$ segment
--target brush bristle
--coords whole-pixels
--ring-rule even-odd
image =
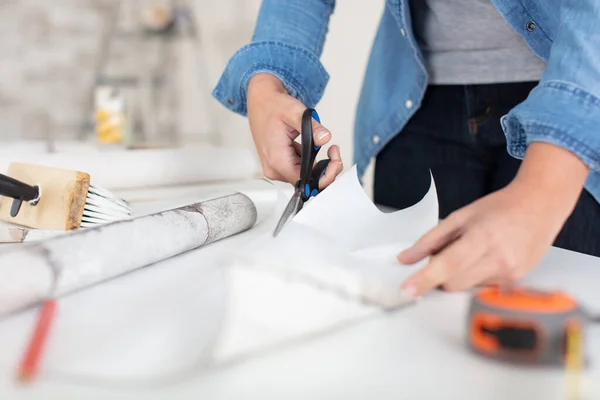
[[[130,218],[132,214],[131,208],[127,202],[104,189],[90,185],[88,191],[81,224],[82,228],[95,226],[103,224]]]

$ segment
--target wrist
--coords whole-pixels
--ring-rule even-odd
[[[248,98],[253,97],[260,94],[276,92],[277,93],[285,93],[287,92],[284,85],[278,78],[273,75],[266,73],[258,73],[252,77],[249,81],[248,86]]]
[[[528,198],[554,215],[561,216],[566,219],[573,210],[579,198],[589,171],[586,165],[573,153],[556,145],[540,142],[530,144],[517,174],[511,185],[512,186],[527,194]]]

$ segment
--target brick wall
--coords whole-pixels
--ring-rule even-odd
[[[57,138],[78,138],[88,118],[99,45],[107,17],[117,2],[130,2],[138,0],[0,0],[0,140],[22,138],[44,138],[47,134]],[[179,47],[177,80],[179,87],[177,99],[180,108],[178,118],[183,141],[210,142],[218,145],[254,148],[247,120],[228,111],[210,98],[210,93],[230,56],[250,39],[261,0],[177,0],[188,1],[196,16],[199,32],[199,42],[183,41]],[[369,51],[385,1],[344,0],[338,3],[328,33],[322,60],[332,78],[318,109],[325,123],[332,131],[335,143],[339,145],[346,165],[351,166],[353,115]]]
[[[115,0],[0,0],[0,7],[0,124],[1,128],[0,139],[24,138],[28,139],[43,138],[50,135],[56,138],[70,138],[79,135],[84,125],[87,111],[90,106],[91,91],[97,61],[98,49],[104,25],[104,18]]]
[[[135,8],[135,3],[153,0],[0,0],[0,141],[23,139],[71,139],[89,135],[91,131],[93,88],[99,66],[103,38],[110,26],[111,19],[120,4],[119,27],[125,29],[138,14],[128,16],[128,9]],[[198,64],[208,60],[210,56],[200,52],[199,42],[192,38],[184,38],[174,43],[168,72],[175,89],[176,117],[179,133],[184,141],[205,141],[218,142],[215,137],[216,126],[206,102],[210,93],[210,85]],[[105,72],[128,75],[137,71],[142,63],[157,63],[163,55],[156,54],[156,45],[148,40],[141,48],[146,59],[140,60],[135,40],[117,38],[111,42],[109,63],[103,63]],[[193,0],[190,4],[206,3],[206,0]],[[201,4],[196,9],[204,9]]]

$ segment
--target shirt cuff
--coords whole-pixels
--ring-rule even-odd
[[[306,107],[313,108],[320,101],[329,78],[328,74],[317,57],[303,48],[275,41],[263,41],[249,44],[241,48],[232,56],[212,93],[213,97],[230,110],[244,116],[247,116],[246,96],[248,83],[251,77],[259,73],[268,73],[273,75],[281,81],[289,94],[304,103]]]
[[[544,142],[556,145],[566,149],[577,155],[590,170],[600,170],[600,136],[597,131],[600,126],[600,99],[581,88],[568,82],[556,81],[548,81],[535,88],[524,102],[517,106],[501,119],[502,126],[507,138],[507,151],[515,158],[523,159],[528,145],[533,142]]]

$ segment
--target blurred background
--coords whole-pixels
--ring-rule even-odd
[[[260,176],[260,170],[246,119],[229,112],[211,98],[210,94],[230,56],[250,40],[261,0],[0,0],[0,156],[4,162],[18,161],[21,156],[41,153],[55,160],[75,154],[102,157],[111,152],[121,154],[120,160],[127,160],[126,153],[150,151],[169,151],[173,154],[195,148],[221,151],[221,159],[234,171],[239,162],[240,175],[231,177]],[[355,108],[370,47],[383,7],[383,1],[343,0],[338,2],[321,60],[332,77],[318,109],[324,124],[333,132],[334,142],[340,145],[346,168],[352,165],[352,132]],[[113,174],[130,165],[107,163]],[[169,162],[180,162],[183,171],[186,158],[171,156]],[[187,180],[201,179],[191,173]],[[203,173],[202,180],[211,174]]]

